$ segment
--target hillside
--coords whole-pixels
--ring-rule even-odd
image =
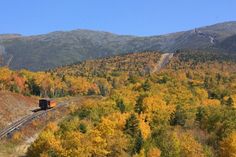
[[[235,139],[236,131],[236,55],[228,53],[218,53],[203,51],[186,50],[177,52],[166,66],[154,73],[143,73],[141,69],[148,67],[154,63],[159,61],[161,57],[161,53],[155,52],[143,52],[98,59],[86,61],[48,71],[45,75],[60,79],[65,85],[64,90],[69,89],[73,89],[75,94],[102,95],[101,99],[97,99],[89,98],[84,101],[82,106],[75,107],[71,114],[59,124],[50,124],[45,129],[28,149],[27,156],[49,155],[62,156],[114,156],[129,157],[134,156],[161,157],[177,156],[204,157],[224,157],[226,153],[233,154],[235,146],[231,141]],[[88,86],[88,82],[92,84],[93,89]]]
[[[222,51],[231,51],[235,52],[235,48],[229,49],[225,46],[229,41],[226,39],[236,34],[236,22],[228,22],[181,32],[158,36],[142,37],[118,35],[106,32],[102,32],[86,30],[77,30],[65,32],[60,32],[60,31],[42,35],[32,36],[21,36],[16,34],[0,35],[0,55],[3,54],[4,58],[4,65],[8,65],[13,69],[20,69],[24,68],[35,71],[40,70],[44,70],[74,63],[80,61],[97,58],[99,57],[110,56],[132,52],[152,51],[173,52],[179,49],[214,49],[216,47]],[[224,41],[224,45],[220,43]]]
[[[22,117],[28,114],[31,114],[33,109],[35,109],[37,106],[37,99],[32,98],[23,96],[19,94],[9,92],[5,91],[0,91],[0,128],[1,128],[7,125],[12,122],[17,120]]]
[[[225,157],[224,153],[234,153],[235,146],[230,142],[236,135],[236,53],[223,53],[194,50],[185,50],[176,52],[167,65],[156,71],[152,72],[163,56],[160,52],[144,52],[134,53],[85,61],[43,72],[32,72],[24,70],[18,71],[13,71],[6,68],[0,68],[0,88],[26,95],[48,96],[52,97],[92,95],[84,98],[83,103],[74,103],[69,109],[69,115],[59,123],[49,123],[28,149],[26,156],[69,156],[145,156],[149,157],[156,156],[174,156]]]
[[[157,65],[159,60],[161,56],[161,52],[140,52],[135,54],[133,53],[121,55],[110,57],[92,60],[90,60],[84,61],[79,63],[66,66],[60,68],[56,68],[54,71],[58,72],[57,73],[62,75],[66,73],[66,75],[80,76],[87,77],[102,77],[108,75],[112,75],[114,76],[119,75],[123,72],[134,73],[138,73],[142,75],[149,74],[153,71],[154,67]]]
[[[236,50],[236,35],[232,35],[234,36],[231,36],[225,39],[217,45],[215,46],[222,50],[226,50],[230,52],[235,52]]]

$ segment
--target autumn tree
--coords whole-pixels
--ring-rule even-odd
[[[147,153],[147,157],[160,157],[161,156],[161,152],[160,149],[159,149],[155,147],[154,148],[150,148]]]
[[[121,85],[118,79],[119,78],[113,78],[112,81],[112,86],[114,89],[118,89]]]
[[[12,72],[6,67],[0,67],[0,90],[5,90],[7,87],[10,81]]]
[[[236,155],[236,132],[234,132],[232,133],[225,138],[220,142],[220,156],[223,157],[235,157]]]
[[[108,156],[112,156],[117,157],[121,155],[127,148],[128,142],[127,138],[125,134],[123,134],[123,131],[118,129],[117,128],[116,124],[111,120],[108,118],[102,118],[101,122],[96,129],[100,131],[102,139],[105,139],[107,144],[106,148],[108,152]]]
[[[145,140],[150,137],[151,131],[151,127],[150,127],[148,122],[146,122],[146,120],[140,117],[139,118],[139,122],[140,120],[139,127],[142,134],[143,139]]]
[[[185,133],[180,133],[179,137],[180,141],[180,146],[181,152],[180,150],[181,157],[203,157],[205,156],[204,153],[202,146],[202,145],[197,142],[191,134]]]
[[[180,141],[176,132],[166,132],[168,131],[164,128],[162,128],[160,129],[154,130],[152,133],[152,138],[154,141],[156,146],[161,149],[161,154],[162,156],[175,157],[180,157],[180,150],[181,152],[180,145]]]
[[[103,96],[107,96],[109,94],[110,90],[110,86],[106,79],[99,79],[97,82],[98,87],[100,91],[100,94]]]
[[[45,131],[42,132],[39,136],[37,140],[29,147],[27,152],[27,156],[32,157],[37,157],[41,155],[42,154],[46,154],[49,156],[63,156],[63,153],[64,151],[61,144],[60,140],[56,137],[54,133],[57,129],[55,125],[53,125],[49,124]]]
[[[52,77],[51,78],[50,74],[42,72],[38,72],[36,76],[35,82],[37,85],[38,86],[39,86],[40,91],[40,95],[44,97],[46,97],[50,96],[53,89],[54,89],[54,85]]]
[[[78,77],[66,76],[65,79],[66,84],[68,88],[68,93],[69,91],[70,95],[74,95],[79,94],[83,95],[87,94],[88,90],[90,89],[90,85],[88,81],[84,78],[82,77]]]

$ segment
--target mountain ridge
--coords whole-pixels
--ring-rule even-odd
[[[4,57],[4,65],[9,64],[10,68],[15,69],[27,69],[35,71],[41,70],[45,70],[85,60],[133,52],[153,51],[172,52],[181,49],[218,49],[221,51],[229,51],[236,52],[236,50],[226,48],[221,45],[229,45],[236,40],[225,40],[228,38],[236,34],[236,21],[230,22],[220,23],[208,26],[197,28],[190,30],[166,34],[166,35],[143,36],[119,35],[104,31],[96,31],[84,29],[78,29],[70,31],[57,31],[46,34],[39,35],[25,36],[18,35],[16,34],[0,35],[0,45],[5,52],[0,52]],[[221,44],[226,41],[227,43]]]

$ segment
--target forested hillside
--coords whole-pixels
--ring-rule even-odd
[[[133,53],[111,57],[104,58],[93,60],[89,60],[75,64],[70,65],[52,70],[55,72],[59,75],[63,76],[70,75],[75,76],[96,77],[105,77],[109,75],[114,76],[119,75],[123,72],[135,73],[137,74],[144,75],[152,73],[153,70],[157,64],[161,56],[161,52],[140,52],[136,54]]]
[[[236,137],[236,58],[234,54],[218,53],[195,51],[186,51],[177,52],[166,67],[160,71],[152,73],[152,70],[160,58],[160,54],[156,52],[137,53],[87,61],[53,70],[47,72],[11,71],[5,68],[1,68],[0,84],[2,89],[9,90],[27,95],[42,95],[46,94],[52,97],[71,95],[100,95],[104,97],[100,98],[91,98],[84,100],[82,106],[74,107],[69,116],[58,125],[52,123],[47,126],[28,150],[27,156],[79,156],[144,156],[151,157],[155,156],[172,157],[191,157],[212,156],[231,157],[235,155],[236,151],[235,141]]]

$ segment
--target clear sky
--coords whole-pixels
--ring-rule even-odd
[[[236,21],[236,0],[0,0],[0,34],[5,33],[19,33],[25,35],[41,34],[59,30],[87,29],[108,31],[119,34],[127,34],[145,36],[162,34],[179,31],[226,21]]]

